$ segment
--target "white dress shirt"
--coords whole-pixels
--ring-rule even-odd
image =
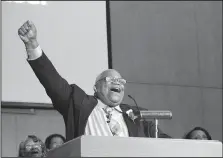
[[[96,106],[93,110],[88,119],[85,129],[85,135],[102,136],[113,136],[113,135],[109,127],[109,123],[108,125],[107,120],[106,114],[103,109],[107,107],[108,106],[104,104],[99,100],[98,99],[98,103]],[[117,135],[123,137],[128,137],[128,130],[122,114],[122,111],[119,106],[114,107],[118,110],[114,110],[110,113],[112,113],[112,119],[119,123],[120,131],[121,132]],[[121,112],[118,112],[119,111]]]

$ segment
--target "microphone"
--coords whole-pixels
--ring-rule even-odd
[[[144,119],[170,119],[168,120],[172,119],[172,112],[170,111],[153,111],[145,110],[141,110],[140,113],[140,117]]]
[[[142,120],[153,119],[172,119],[172,112],[170,111],[162,111],[146,110],[140,110],[137,103],[134,98],[130,95],[128,95],[129,99],[130,97],[134,102],[136,106],[139,113],[138,116],[139,114],[138,118],[139,116]]]

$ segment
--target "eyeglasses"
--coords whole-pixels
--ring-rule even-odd
[[[122,78],[106,77],[104,78],[103,78],[97,81],[97,82],[101,80],[104,80],[109,83],[117,83],[122,85],[126,84],[126,80]]]
[[[31,150],[33,148],[38,148],[42,146],[39,144],[34,144],[32,145],[27,145],[24,147],[28,150]]]

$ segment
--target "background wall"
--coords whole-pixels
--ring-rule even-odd
[[[113,62],[113,67],[121,72],[124,78],[128,80],[124,102],[135,105],[126,95],[130,94],[134,97],[139,105],[154,110],[171,110],[174,118],[170,121],[160,121],[160,127],[167,133],[176,138],[180,137],[194,126],[201,126],[209,130],[214,139],[222,140],[222,35],[222,2],[156,2],[110,1],[111,17],[111,23]],[[17,156],[18,146],[21,140],[25,139],[28,134],[35,134],[43,140],[51,133],[59,133],[64,135],[64,123],[61,116],[55,110],[44,110],[16,109],[8,109],[2,109],[2,146],[2,156]],[[52,55],[53,61],[60,60],[63,56],[56,56]],[[25,53],[18,58],[25,62]],[[58,62],[58,68],[61,69],[64,62]],[[33,75],[33,77],[36,85],[41,86]],[[66,73],[62,69],[60,73]],[[40,27],[47,25],[37,25]],[[34,74],[29,69],[31,75]],[[43,41],[47,40],[42,37]],[[27,70],[29,65],[26,65]]]
[[[222,2],[218,1],[211,2],[203,1],[198,2],[156,1],[145,1],[141,2],[133,1],[111,1],[110,3],[113,68],[118,70],[128,82],[126,90],[126,94],[131,94],[136,100],[140,106],[153,110],[171,110],[174,118],[170,121],[160,121],[160,127],[167,133],[176,138],[180,138],[188,131],[197,125],[205,128],[209,131],[213,138],[222,141]],[[135,104],[125,95],[124,103]]]
[[[21,2],[2,2],[2,87],[2,100],[5,101],[26,102],[47,103],[51,103],[51,101],[45,92],[45,90],[40,84],[26,60],[27,57],[24,45],[18,35],[18,30],[22,24],[28,20],[31,20],[35,25],[37,29],[37,36],[39,44],[52,62],[59,73],[70,83],[76,83],[89,94],[93,94],[93,90],[92,86],[95,81],[95,77],[102,71],[108,68],[107,34],[106,17],[106,6],[105,1],[54,1],[46,1],[46,5],[34,4],[29,1],[25,1]],[[100,60],[100,62],[95,62],[96,60]]]

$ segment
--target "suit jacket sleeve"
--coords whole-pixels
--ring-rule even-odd
[[[42,56],[39,58],[35,60],[28,60],[28,62],[33,70],[38,79],[45,89],[48,96],[51,98],[54,108],[59,111],[62,115],[66,115],[69,103],[69,99],[72,91],[72,88],[65,79],[61,77],[51,62],[48,58],[43,52]]]

